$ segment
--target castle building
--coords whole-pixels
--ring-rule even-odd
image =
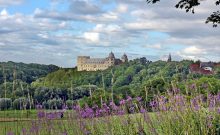
[[[121,64],[122,63],[128,62],[128,58],[126,54],[123,55],[121,59],[119,59],[115,58],[114,54],[112,51],[107,58],[90,58],[90,56],[78,56],[77,59],[77,71],[93,71],[104,70],[112,66]]]

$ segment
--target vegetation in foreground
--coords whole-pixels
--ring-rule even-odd
[[[45,135],[102,135],[106,134],[123,135],[146,135],[150,134],[155,135],[178,135],[183,134],[196,135],[219,134],[220,132],[220,92],[215,95],[210,93],[206,95],[202,94],[195,88],[195,92],[190,96],[182,94],[178,89],[173,89],[169,91],[164,95],[157,94],[150,102],[143,102],[146,100],[139,97],[133,98],[128,96],[126,99],[121,99],[117,105],[113,102],[107,103],[102,102],[100,106],[93,104],[91,107],[87,106],[83,107],[76,103],[69,107],[63,103],[62,110],[54,109],[56,110],[45,110],[42,105],[37,105],[36,117],[29,120],[22,118],[19,120],[12,122],[9,121],[5,122],[0,122],[1,131],[1,134],[16,135],[14,134],[31,135],[29,134],[38,135],[40,134]]]

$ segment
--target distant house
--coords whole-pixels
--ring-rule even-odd
[[[199,63],[195,63],[190,65],[189,69],[190,73],[207,74],[206,75],[214,74],[214,70],[215,64],[212,62],[201,62]]]
[[[214,63],[212,62],[201,62],[200,64],[200,68],[207,71],[213,71],[214,67]]]

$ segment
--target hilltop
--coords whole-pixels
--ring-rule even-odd
[[[186,79],[189,72],[189,66],[193,61],[170,62],[168,63],[164,61],[160,61],[152,62],[148,61],[144,58],[139,58],[141,59],[136,59],[120,65],[110,67],[106,70],[102,71],[94,71],[92,72],[82,71],[78,72],[76,68],[71,69],[69,68],[63,69],[59,69],[58,71],[51,73],[44,77],[39,79],[32,83],[33,86],[39,87],[43,86],[48,87],[65,87],[70,88],[71,84],[75,86],[86,85],[95,85],[99,87],[103,87],[104,82],[104,87],[108,89],[112,86],[116,89],[120,89],[122,87],[128,87],[135,88],[138,83],[139,88],[145,81],[152,80],[155,78],[162,77],[166,81],[173,79],[179,75],[181,75],[181,80]]]
[[[110,96],[113,90],[115,98],[125,97],[127,95],[136,96],[142,94],[143,90],[147,89],[151,91],[151,94],[156,92],[160,92],[162,93],[169,89],[172,89],[172,87],[181,87],[184,91],[187,84],[192,84],[194,79],[200,81],[200,80],[208,82],[204,78],[214,78],[215,81],[218,77],[218,74],[214,75],[210,75],[192,74],[189,73],[189,67],[194,61],[184,60],[179,62],[175,61],[170,62],[160,61],[152,62],[145,59],[147,58],[139,58],[141,59],[130,60],[129,62],[121,64],[122,65],[113,66],[103,71],[95,71],[91,72],[83,71],[78,72],[76,68],[70,69],[60,69],[42,78],[38,79],[32,83],[32,87],[36,88],[41,91],[49,94],[47,89],[51,89],[53,92],[53,94],[59,91],[61,91],[57,93],[66,93],[65,98],[74,99],[78,99],[84,96],[90,96],[91,88],[96,91],[92,94],[97,98],[101,95],[106,94]],[[102,93],[104,89],[106,93]]]

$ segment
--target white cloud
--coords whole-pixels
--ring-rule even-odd
[[[201,49],[195,46],[191,46],[186,48],[182,51],[186,54],[205,54],[207,53],[203,50],[205,49]]]
[[[59,27],[63,28],[66,27],[67,23],[63,21],[59,24]]]
[[[102,24],[97,24],[93,30],[97,32],[102,32],[109,33],[114,32],[121,31],[121,27],[119,25],[113,24],[108,25]]]
[[[161,22],[156,22],[155,20],[154,24],[152,21],[147,21],[143,22],[136,22],[124,23],[124,27],[127,29],[134,30],[138,30],[140,31],[147,30],[160,29],[161,32],[163,30],[167,28],[166,27],[165,25],[160,23]]]
[[[8,16],[8,11],[7,13],[6,9],[3,9],[0,14],[2,16]]]
[[[8,19],[9,17],[9,15],[6,9],[3,9],[0,13],[0,19]]]
[[[42,38],[47,39],[49,38],[47,33],[41,33],[37,34],[37,35]]]
[[[112,12],[110,12],[102,14],[102,17],[104,21],[105,19],[108,20],[117,20],[118,19],[118,15],[116,13]]]
[[[4,44],[6,43],[0,42],[0,48],[2,45],[2,47],[6,45]]]
[[[85,32],[83,35],[84,38],[89,41],[94,42],[99,42],[100,41],[99,37],[99,33],[91,32]]]
[[[44,11],[38,8],[36,8],[34,12],[34,15],[42,14]]]
[[[0,7],[5,7],[11,5],[17,5],[22,3],[24,1],[22,0],[0,0]]]
[[[135,10],[131,11],[131,14],[133,17],[146,18],[144,19],[149,18],[149,19],[152,18],[158,17],[157,13],[151,10],[147,10],[139,9],[137,10]]]
[[[128,10],[128,6],[124,4],[119,4],[117,8],[117,12],[122,13],[126,13]]]
[[[155,43],[157,44],[151,44],[143,45],[143,47],[152,49],[159,50],[165,49],[167,48],[163,48],[165,47],[159,43]]]

